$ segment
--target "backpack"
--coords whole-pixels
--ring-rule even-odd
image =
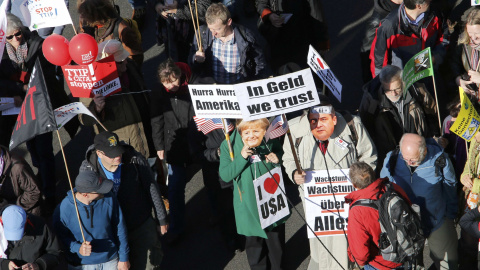
[[[382,255],[385,260],[397,263],[404,263],[415,258],[420,252],[424,245],[425,240],[421,226],[421,222],[420,217],[401,195],[394,190],[392,183],[387,180],[385,184],[386,190],[384,194],[378,200],[362,199],[358,200],[350,206],[350,210],[356,206],[360,206],[369,207],[378,211],[381,231],[379,238],[378,246]]]

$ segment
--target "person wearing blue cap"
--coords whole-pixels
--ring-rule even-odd
[[[50,230],[46,225],[42,218],[26,213],[24,209],[15,205],[9,205],[2,211],[0,221],[3,226],[3,235],[0,235],[0,239],[4,237],[8,242],[7,248],[3,252],[7,258],[0,258],[0,269],[16,269],[45,270],[54,269],[59,263],[60,247],[55,235]]]
[[[129,258],[129,248],[127,240],[127,232],[125,223],[119,203],[111,191],[113,186],[113,182],[102,177],[93,171],[81,171],[75,181],[75,194],[69,191],[59,206],[55,210],[53,218],[53,226],[64,246],[69,270],[88,270],[92,269],[117,270],[126,270],[130,267]],[[81,231],[77,217],[77,210],[74,204],[75,199],[83,230]]]

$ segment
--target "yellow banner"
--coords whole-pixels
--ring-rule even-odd
[[[459,87],[460,98],[462,106],[457,118],[449,130],[461,137],[465,140],[470,141],[474,136],[478,129],[480,125],[480,117],[467,96],[463,89]]]

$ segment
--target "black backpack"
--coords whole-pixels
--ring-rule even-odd
[[[392,183],[386,180],[386,191],[378,200],[362,199],[358,200],[350,206],[350,210],[356,206],[370,207],[378,211],[379,215],[379,220],[381,231],[379,239],[379,246],[383,259],[397,263],[404,263],[414,259],[419,253],[423,247],[425,240],[421,226],[420,217],[400,194],[395,191]],[[380,194],[376,194],[378,199]]]

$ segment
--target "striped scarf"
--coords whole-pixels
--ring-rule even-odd
[[[469,62],[471,66],[469,67],[473,70],[477,70],[477,66],[479,62],[479,55],[480,45],[477,45],[472,42],[468,45],[472,48],[471,53],[469,56],[467,55],[468,56],[470,61]]]
[[[18,47],[15,51],[15,49],[11,44],[7,42],[6,45],[7,51],[10,59],[13,63],[14,67],[17,69],[21,69],[23,66],[28,53],[28,47],[26,42],[18,46]]]

